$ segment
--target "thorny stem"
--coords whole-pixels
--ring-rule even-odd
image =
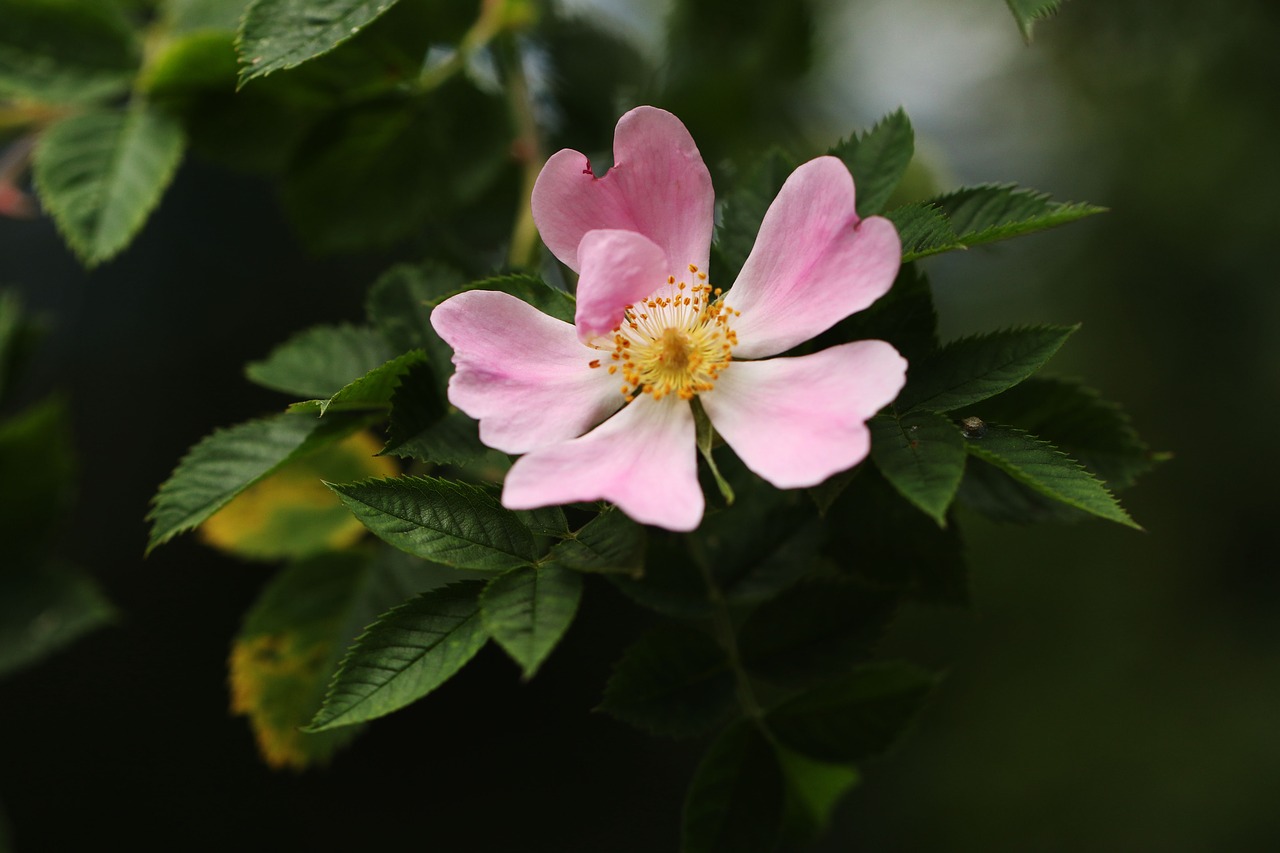
[[[698,543],[690,537],[690,545],[694,552],[694,561],[698,566],[707,589],[709,600],[712,606],[712,621],[717,638],[728,657],[730,668],[734,675],[735,689],[739,704],[744,714],[767,738],[772,737],[764,725],[764,711],[756,697],[742,660],[726,599],[713,576],[708,562]]]

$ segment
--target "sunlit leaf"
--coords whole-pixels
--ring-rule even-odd
[[[153,499],[148,518],[152,525],[148,552],[180,533],[198,526],[241,492],[289,461],[297,459],[347,437],[367,424],[366,418],[355,415],[342,415],[321,419],[309,414],[284,413],[216,431],[191,448]]]
[[[546,563],[537,567],[529,566],[516,568],[495,578],[488,583],[480,599],[482,618],[485,630],[523,669],[525,678],[532,678],[567,630],[576,614],[582,591],[581,574],[552,563]]]
[[[696,771],[685,801],[681,853],[767,853],[774,850],[781,830],[784,805],[784,793],[782,772],[773,748],[759,730],[749,723],[740,722],[723,733],[712,745]]]
[[[735,705],[734,681],[724,652],[717,643],[705,634],[673,624],[663,624],[651,630],[625,651],[608,682],[599,709],[621,720],[659,735],[683,737],[704,733],[726,718]]]
[[[92,267],[120,253],[135,236],[161,198],[182,157],[186,137],[180,124],[172,117],[142,101],[136,101],[125,111],[79,113],[56,123],[42,134],[34,155],[34,179],[43,205],[52,215],[62,235],[85,264]]]
[[[324,480],[352,481],[375,476],[392,476],[400,472],[394,461],[376,456],[381,445],[369,432],[362,431],[342,441],[280,467],[275,473],[247,488],[200,526],[199,533],[203,541],[221,550],[247,558],[268,560],[305,557],[321,551],[342,549],[359,540],[365,533],[365,527],[346,510],[334,493],[324,485]]]
[[[487,639],[480,617],[478,598],[484,585],[470,580],[425,593],[383,614],[359,637],[342,662],[319,712],[307,730],[320,732],[384,716],[423,697],[448,680],[479,651]]]
[[[342,325],[338,326],[317,326],[299,333],[277,347],[263,360],[249,363],[245,368],[247,378],[262,386],[301,398],[329,398],[351,383],[384,364],[394,355],[381,334],[369,327]]]
[[[907,385],[899,396],[896,405],[900,411],[925,410],[945,412],[974,404],[1014,386],[1034,373],[1048,361],[1079,326],[1032,326],[967,337],[949,343],[931,358],[911,368]]]
[[[1102,482],[1079,463],[1047,442],[1020,430],[987,424],[984,434],[966,440],[966,448],[970,454],[998,468],[1018,482],[1043,495],[1089,513],[1136,529],[1140,529]]]
[[[932,674],[905,663],[867,664],[840,680],[822,684],[784,702],[767,713],[766,724],[784,745],[814,759],[831,762],[850,762],[864,760],[887,749],[914,718],[938,681]]]
[[[857,199],[857,213],[861,218],[881,212],[905,173],[914,153],[914,131],[904,111],[900,108],[881,119],[872,129],[843,141],[833,147],[830,153],[840,158],[846,165],[854,177]]]
[[[393,546],[420,557],[459,568],[487,571],[504,571],[535,562],[540,555],[535,548],[534,537],[513,512],[502,507],[492,492],[476,485],[427,477],[401,477],[329,486],[339,495],[343,502],[370,530]]]
[[[906,498],[935,520],[941,526],[946,526],[946,512],[956,494],[963,476],[966,456],[963,437],[957,425],[944,416],[928,411],[918,411],[899,416],[894,411],[877,416],[869,422],[872,438],[871,456],[885,478]]]

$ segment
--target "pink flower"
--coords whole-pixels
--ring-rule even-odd
[[[635,520],[682,532],[698,527],[705,501],[697,477],[695,422],[690,402],[696,396],[718,432],[749,469],[779,488],[809,487],[864,460],[870,447],[866,420],[895,398],[905,381],[906,361],[884,341],[857,341],[799,357],[769,358],[800,344],[871,304],[890,288],[900,265],[900,240],[892,224],[882,217],[857,218],[853,178],[837,157],[818,157],[795,170],[769,208],[749,258],[734,285],[722,294],[706,278],[715,210],[711,177],[687,129],[673,114],[651,107],[638,107],[621,117],[614,136],[614,168],[595,179],[586,156],[566,148],[549,158],[532,191],[533,216],[549,249],[579,276],[574,326],[550,317],[506,293],[468,291],[444,301],[431,315],[433,326],[454,351],[455,373],[449,384],[449,401],[480,422],[480,439],[489,447],[520,456],[507,475],[501,502],[513,510],[600,499],[612,501]]]

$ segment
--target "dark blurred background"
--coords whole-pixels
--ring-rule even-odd
[[[667,73],[593,100],[589,76],[563,100],[564,127],[595,136],[554,140],[589,151],[606,147],[615,117],[647,96],[682,115],[720,178],[753,149],[780,142],[807,156],[902,103],[915,123],[922,185],[1009,181],[1108,206],[1112,212],[1047,234],[928,262],[948,336],[1024,322],[1084,323],[1050,370],[1081,377],[1127,408],[1148,443],[1175,456],[1122,497],[1146,534],[1098,524],[1018,529],[964,516],[974,609],[913,609],[897,623],[885,648],[949,672],[938,698],[895,752],[869,766],[821,850],[1244,850],[1280,848],[1280,577],[1272,560],[1277,452],[1271,434],[1280,384],[1275,207],[1280,194],[1279,9],[1272,0],[1238,0],[1227,10],[1188,0],[1073,0],[1025,46],[999,0],[894,0],[798,3],[755,0],[733,16],[720,3],[671,3],[675,38],[664,45],[659,3],[571,4]],[[683,791],[703,744],[658,742],[591,711],[615,656],[644,619],[604,584],[590,584],[581,618],[536,681],[522,686],[515,668],[491,648],[431,699],[377,723],[325,770],[275,774],[259,762],[245,721],[228,716],[225,662],[230,640],[271,569],[221,558],[188,536],[143,559],[147,501],[186,448],[210,430],[279,407],[279,398],[242,380],[240,368],[294,331],[317,322],[358,319],[365,288],[391,261],[420,255],[415,243],[374,254],[315,257],[301,249],[269,184],[190,158],[144,234],[123,257],[86,275],[46,221],[0,221],[0,284],[15,286],[54,326],[25,386],[25,400],[61,388],[72,400],[81,486],[60,554],[91,571],[123,614],[121,621],[0,684],[0,795],[18,851],[77,850],[114,840],[131,849],[371,848],[385,842],[439,850],[653,851],[674,849]]]

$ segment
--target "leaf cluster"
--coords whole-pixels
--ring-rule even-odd
[[[115,257],[134,240],[159,203],[188,150],[235,168],[272,176],[302,238],[317,251],[343,251],[388,245],[424,231],[432,222],[445,229],[460,208],[491,188],[508,170],[510,131],[504,104],[467,73],[467,58],[497,36],[521,26],[525,18],[509,8],[520,4],[463,4],[434,0],[162,0],[152,12],[118,0],[0,0],[0,132],[11,126],[36,138],[32,168],[38,198],[75,254],[90,268]],[[446,44],[454,57],[435,65],[426,60]]]
[[[280,555],[294,560],[268,587],[237,638],[231,659],[235,709],[251,718],[266,760],[287,767],[323,761],[360,726],[438,690],[492,639],[531,679],[572,626],[588,575],[598,574],[659,620],[619,660],[598,709],[659,736],[686,737],[718,733],[689,788],[683,831],[686,850],[761,849],[819,834],[863,763],[890,747],[922,709],[940,678],[908,663],[877,659],[878,642],[901,608],[914,601],[962,606],[968,598],[962,545],[953,523],[957,501],[994,517],[1033,520],[1091,515],[1136,527],[1112,494],[1151,468],[1152,457],[1118,409],[1077,382],[1035,376],[1078,327],[1024,326],[941,343],[929,281],[904,239],[904,266],[888,296],[820,336],[816,347],[871,337],[889,341],[910,359],[909,381],[896,402],[870,421],[871,461],[806,492],[776,490],[748,471],[700,419],[698,440],[708,487],[725,495],[691,535],[647,530],[613,508],[588,504],[518,513],[501,506],[496,488],[510,460],[480,444],[475,424],[446,401],[451,352],[429,324],[432,309],[453,294],[473,288],[508,292],[567,322],[574,315],[573,297],[530,274],[504,275],[473,281],[438,263],[390,269],[368,292],[365,322],[304,329],[246,368],[247,379],[295,400],[282,412],[216,432],[193,447],[155,497],[150,547],[199,526],[204,534],[248,495],[265,494],[256,515],[278,519],[272,502],[297,508],[301,492],[280,485],[290,470],[320,484],[379,545],[337,539],[330,516],[308,537],[277,536]],[[941,195],[926,205],[947,228],[976,244],[1040,230],[1066,221],[1043,195],[1004,187],[977,187]],[[910,123],[901,111],[832,149],[857,176],[863,216],[888,208],[913,152]],[[792,161],[775,149],[724,199],[716,252],[726,265],[744,260],[759,220]],[[322,473],[320,461],[380,424],[386,440],[360,446],[339,475]]]

